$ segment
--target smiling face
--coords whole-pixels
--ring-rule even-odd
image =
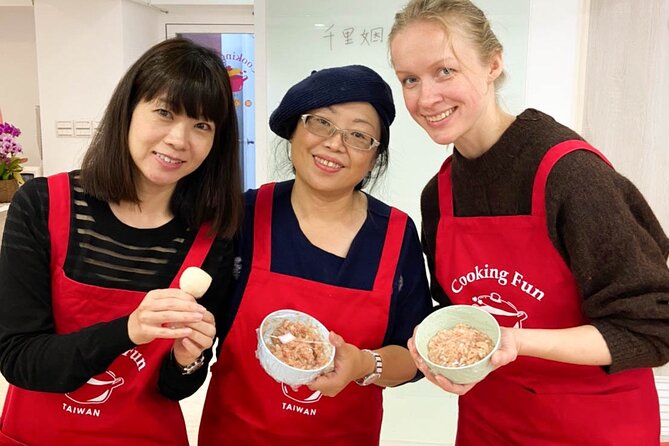
[[[211,150],[215,133],[215,124],[210,121],[193,119],[183,113],[175,113],[161,98],[148,101],[140,101],[133,111],[128,136],[130,154],[135,166],[135,184],[140,193],[149,193],[174,189],[179,180],[197,169],[203,162]]]
[[[401,83],[406,107],[413,118],[429,135],[438,144],[455,143],[459,150],[471,148],[476,152],[476,147],[487,143],[490,138],[489,132],[497,129],[494,124],[497,114],[494,81],[502,72],[501,55],[496,54],[487,62],[483,62],[476,48],[458,28],[452,29],[448,35],[442,24],[431,21],[416,21],[409,24],[394,36],[390,46],[392,62],[397,76]]]
[[[309,188],[322,192],[352,193],[355,187],[374,166],[376,159],[376,150],[363,151],[347,147],[343,142],[342,135],[338,132],[330,137],[322,137],[309,132],[300,119],[291,138],[291,158],[295,171],[296,181]],[[377,112],[370,103],[353,102],[333,105],[308,111],[307,113],[327,119],[340,129],[357,130],[368,134],[379,140],[381,131],[381,124]]]

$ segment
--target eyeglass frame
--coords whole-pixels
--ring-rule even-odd
[[[303,123],[304,128],[312,134],[318,136],[325,138],[330,138],[338,133],[342,133],[342,140],[344,144],[347,147],[364,152],[369,152],[380,146],[380,141],[368,133],[363,131],[351,129],[341,129],[328,119],[316,114],[310,113],[306,113],[299,116]],[[328,135],[320,135],[311,131],[307,125],[307,120],[311,117],[316,117],[328,122],[334,130]],[[355,132],[363,134],[370,137],[372,141],[371,145],[366,149],[353,146],[347,142],[347,136],[350,132]]]

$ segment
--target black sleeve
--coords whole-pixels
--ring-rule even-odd
[[[51,302],[50,242],[47,225],[48,209],[48,193],[45,178],[38,178],[28,182],[18,190],[8,211],[0,254],[0,282],[2,286],[0,297],[0,369],[5,378],[12,384],[29,390],[64,393],[77,389],[91,377],[104,371],[118,355],[134,346],[127,335],[127,317],[90,326],[76,332],[64,335],[56,335]]]
[[[413,334],[414,329],[432,310],[432,301],[430,294],[423,257],[417,232],[413,220],[408,220],[393,286],[393,293],[389,318],[390,322],[384,340],[384,345],[397,345],[407,348],[407,341]]]
[[[227,307],[231,288],[233,264],[233,244],[228,240],[219,239],[213,245],[203,265],[203,269],[209,273],[213,279],[211,287],[198,302],[204,306],[215,316],[217,328],[222,322],[220,321],[223,309]],[[213,348],[204,351],[205,362],[202,367],[192,374],[188,375],[183,375],[180,368],[171,354],[166,356],[162,364],[158,384],[160,393],[169,399],[177,401],[192,395],[200,388],[206,379],[208,366],[213,356]]]
[[[415,224],[409,218],[407,225],[393,286],[393,293],[389,317],[390,321],[383,345],[398,345],[407,349],[407,342],[413,335],[414,328],[426,317],[432,312],[433,308],[432,300],[425,270],[425,265]],[[418,370],[416,374],[409,382],[414,382],[424,377]]]
[[[212,349],[208,349],[204,351],[204,362],[201,368],[189,375],[183,375],[181,369],[176,362],[172,354],[168,354],[163,361],[159,376],[158,387],[161,394],[170,400],[177,401],[191,396],[200,388],[206,379],[208,367],[212,357]]]

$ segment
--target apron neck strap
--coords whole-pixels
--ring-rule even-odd
[[[612,164],[596,149],[585,141],[579,140],[566,140],[554,146],[547,151],[538,167],[534,180],[532,196],[532,215],[541,217],[545,217],[546,213],[545,206],[545,192],[548,177],[552,169],[559,160],[567,154],[577,150],[586,150],[594,153],[600,157],[603,161],[610,165]]]

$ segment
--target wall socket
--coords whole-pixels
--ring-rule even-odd
[[[56,121],[56,137],[80,137],[89,138],[93,136],[99,125],[99,121],[75,120],[71,121]]]

